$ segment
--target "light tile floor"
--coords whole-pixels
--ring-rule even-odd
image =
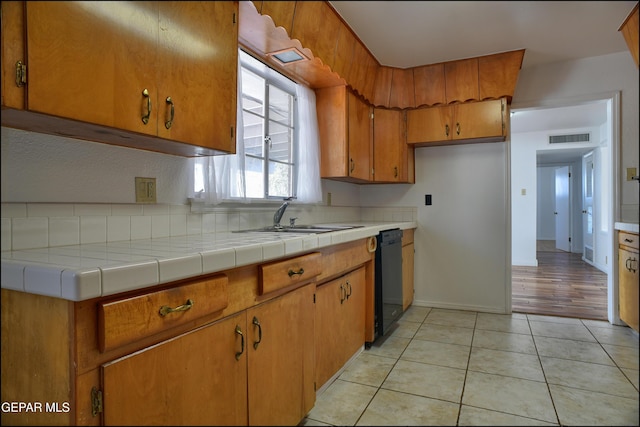
[[[300,425],[309,426],[332,425],[348,426],[359,425],[466,425],[556,425],[639,426],[639,335],[629,328],[600,321],[522,314],[502,315],[411,306],[403,315],[394,330],[355,357],[331,384],[322,387],[314,407]]]

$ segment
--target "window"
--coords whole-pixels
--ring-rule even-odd
[[[250,198],[283,198],[295,196],[295,148],[294,133],[296,104],[295,93],[295,84],[264,65],[241,50],[242,101],[243,131],[245,162],[246,196]]]
[[[275,200],[292,197],[299,203],[315,203],[323,201],[320,176],[318,131],[314,90],[296,83],[239,49],[237,141],[236,154],[194,158],[192,188],[194,200],[216,205],[221,202],[243,202]]]

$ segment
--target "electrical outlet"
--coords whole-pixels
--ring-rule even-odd
[[[136,203],[156,203],[156,178],[140,177],[135,177],[135,187]]]

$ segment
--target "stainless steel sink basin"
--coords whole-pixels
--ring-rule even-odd
[[[238,232],[274,232],[297,233],[301,233],[314,234],[345,230],[363,227],[358,225],[297,225],[293,226],[283,226],[279,228],[271,226],[261,228],[235,231]]]

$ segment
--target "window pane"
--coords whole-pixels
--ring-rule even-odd
[[[264,79],[244,69],[242,71],[242,103],[243,109],[250,111],[257,115],[264,116],[264,105],[265,83]]]
[[[286,127],[271,121],[269,123],[270,137],[271,143],[269,149],[269,159],[284,162],[291,163],[293,156],[292,150],[293,140],[293,133],[291,128]]]
[[[263,141],[264,129],[264,120],[260,117],[254,115],[243,111],[243,125],[244,133],[245,153],[260,157],[264,157],[264,145]]]
[[[288,197],[293,194],[291,185],[292,181],[292,166],[290,165],[274,162],[269,162],[269,195],[276,197]]]
[[[263,169],[264,161],[262,160],[250,157],[246,157],[245,163],[246,191],[246,196],[250,198],[264,198],[265,195],[264,188]]]
[[[269,86],[269,116],[270,120],[277,121],[285,125],[292,126],[293,98],[290,94],[274,86]]]

